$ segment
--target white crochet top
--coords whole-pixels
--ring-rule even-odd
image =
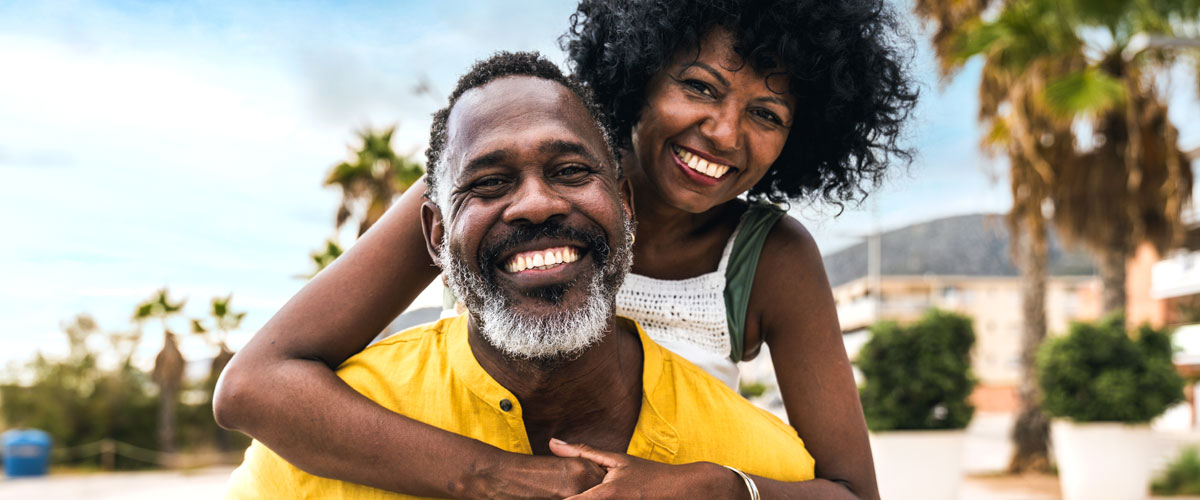
[[[654,341],[690,361],[735,390],[738,388],[739,368],[730,358],[731,346],[724,293],[726,285],[726,268],[733,244],[742,226],[740,221],[724,248],[717,270],[691,278],[676,280],[663,280],[632,273],[628,274],[616,297],[616,311],[618,315],[636,320]]]

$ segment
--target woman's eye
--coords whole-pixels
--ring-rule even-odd
[[[755,115],[771,123],[778,125],[784,125],[784,121],[775,113],[771,111],[763,109],[758,109],[753,111]]]
[[[706,83],[700,80],[690,79],[682,81],[683,84],[695,92],[708,96],[712,96],[714,94],[712,88]]]

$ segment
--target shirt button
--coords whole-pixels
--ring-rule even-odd
[[[511,410],[513,406],[511,401],[507,399],[502,399],[500,402],[500,407],[503,411],[507,412]]]

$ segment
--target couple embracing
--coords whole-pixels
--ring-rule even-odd
[[[889,160],[908,158],[896,144],[902,123],[916,100],[894,40],[895,19],[881,2],[583,1],[564,40],[576,77],[568,78],[537,55],[502,53],[478,64],[461,79],[446,108],[435,115],[424,183],[411,188],[356,246],[291,300],[226,369],[215,404],[218,421],[257,438],[231,482],[232,498],[389,498],[401,495],[453,498],[878,498],[866,431],[818,250],[803,226],[766,201],[853,199],[878,182]],[[364,345],[441,270],[468,313],[409,330],[363,350]],[[735,393],[738,361],[752,358],[769,345],[790,425],[752,407]]]

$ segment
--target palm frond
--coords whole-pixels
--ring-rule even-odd
[[[352,219],[358,220],[360,236],[381,217],[397,195],[403,192],[423,175],[423,169],[419,163],[396,154],[391,145],[396,128],[392,126],[381,130],[366,128],[357,133],[359,145],[351,148],[352,160],[341,162],[333,166],[323,182],[327,186],[338,186],[342,191],[342,200],[336,215],[336,226],[339,230]]]
[[[1055,80],[1048,84],[1041,94],[1050,111],[1065,118],[1081,115],[1090,116],[1110,111],[1124,103],[1125,89],[1121,81],[1108,75],[1093,66]]]

